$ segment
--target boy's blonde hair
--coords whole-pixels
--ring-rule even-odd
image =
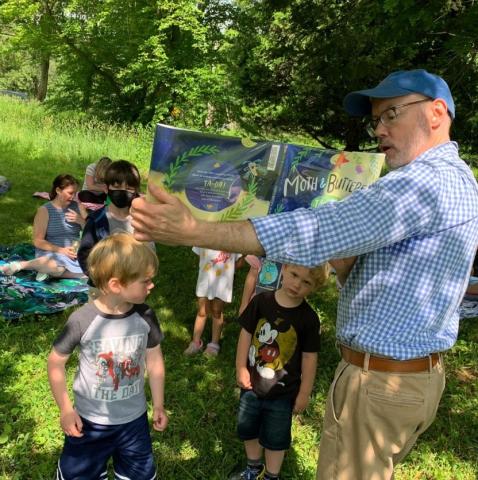
[[[330,266],[328,262],[323,264],[315,267],[310,268],[310,273],[313,278],[315,282],[315,288],[317,289],[323,286],[327,281],[329,277],[330,273]]]
[[[90,253],[87,260],[89,276],[94,284],[99,290],[104,291],[108,283],[111,278],[117,278],[123,286],[135,281],[142,276],[149,275],[155,276],[158,266],[158,259],[155,253],[147,244],[137,241],[130,233],[117,233],[107,237],[96,244]]]
[[[300,266],[300,267],[308,270],[314,282],[314,290],[316,290],[323,286],[327,281],[329,277],[330,271],[330,266],[328,262],[323,264],[315,267],[308,268],[310,267]],[[299,266],[294,264],[283,264],[283,269],[291,266]]]

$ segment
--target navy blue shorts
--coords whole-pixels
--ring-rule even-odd
[[[293,400],[289,398],[264,399],[260,398],[251,390],[242,390],[239,406],[237,432],[239,437],[242,441],[258,439],[261,446],[269,450],[286,450],[290,447],[291,441],[291,428],[292,420]]]
[[[114,476],[115,480],[151,480],[156,478],[156,469],[153,457],[151,441],[147,416],[146,413],[137,419],[125,424],[117,425],[102,425],[94,423],[82,418],[83,426],[83,437],[66,436],[63,450],[58,465],[57,480],[107,480],[107,464],[109,457],[113,459]]]

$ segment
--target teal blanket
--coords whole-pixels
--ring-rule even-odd
[[[51,279],[41,283],[35,280],[36,272],[25,270],[11,276],[0,275],[0,315],[9,320],[21,318],[26,315],[38,314],[43,315],[56,313],[72,306],[86,303],[88,298],[88,286],[85,279]],[[19,244],[10,246],[0,246],[0,265],[15,260],[28,260],[34,258],[34,247],[30,244]]]

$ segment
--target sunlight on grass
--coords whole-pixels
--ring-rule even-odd
[[[300,462],[301,469],[308,471],[311,476],[315,472],[318,456],[318,449],[317,426],[304,424],[296,418],[293,424],[292,434],[293,442],[293,449],[297,458],[297,462]]]
[[[188,343],[189,343],[191,334],[188,327],[183,325],[178,324],[174,322],[174,317],[171,317],[171,319],[163,319],[164,325],[164,331],[174,338],[179,339],[184,343],[184,348],[186,348]],[[192,324],[191,327],[192,329]]]
[[[242,444],[236,436],[236,420],[239,392],[236,387],[234,365],[235,349],[239,327],[236,321],[238,304],[246,271],[237,272],[234,288],[234,302],[225,309],[226,322],[221,343],[221,353],[217,358],[185,357],[182,352],[189,341],[196,312],[195,285],[197,274],[197,257],[186,247],[173,248],[157,245],[160,263],[157,282],[147,302],[155,309],[165,333],[163,348],[166,365],[166,405],[171,422],[165,432],[153,432],[153,447],[158,466],[158,479],[223,480],[244,466],[245,458]],[[130,160],[138,165],[145,181],[148,169],[153,138],[153,130],[105,124],[78,114],[54,115],[35,102],[20,102],[0,96],[0,173],[12,181],[12,189],[0,198],[0,244],[31,242],[33,216],[43,201],[32,197],[34,191],[49,190],[53,178],[61,172],[70,173],[82,180],[86,166],[103,155]],[[49,316],[31,316],[14,323],[0,322],[0,377],[0,480],[41,480],[52,478],[63,440],[56,406],[49,391],[45,363],[53,341],[72,310]],[[454,348],[446,354],[447,385],[436,420],[395,474],[395,480],[473,480],[477,479],[478,383],[478,322],[473,319],[461,323],[459,340]],[[336,288],[332,279],[325,288],[310,298],[311,305],[321,314],[322,340],[317,377],[311,402],[306,412],[293,418],[293,445],[284,462],[282,480],[314,480],[321,427],[327,393],[339,357],[335,345]],[[77,363],[75,354],[68,363],[67,371],[70,390]],[[210,338],[210,321],[203,339]]]
[[[413,451],[403,464],[399,465],[396,470],[403,480],[427,479],[440,480],[470,480],[476,478],[474,475],[474,467],[471,462],[468,464],[464,463],[460,458],[448,452],[438,455],[437,453],[424,448],[418,448],[419,456],[417,451]]]
[[[56,116],[46,115],[44,107],[34,102],[21,102],[5,97],[0,97],[0,143],[23,153],[17,157],[17,166],[27,161],[35,162],[47,156],[51,157],[58,166],[70,165],[75,174],[78,169],[83,173],[87,164],[95,161],[103,155],[107,155],[114,159],[124,158],[131,161],[137,165],[143,175],[146,175],[149,167],[154,130],[141,127],[133,128],[105,124],[91,119],[84,119],[77,113],[64,114]]]
[[[170,319],[173,315],[173,311],[169,308],[160,308],[158,312],[162,319]]]
[[[179,451],[180,455],[181,458],[185,460],[189,460],[197,458],[199,454],[199,450],[193,446],[189,440],[185,440],[182,444]]]

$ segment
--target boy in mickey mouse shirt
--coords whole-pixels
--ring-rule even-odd
[[[312,269],[296,265],[284,265],[282,272],[282,285],[277,291],[262,293],[254,297],[238,320],[242,327],[238,341],[236,359],[236,377],[241,393],[238,416],[238,436],[244,443],[247,459],[247,468],[239,474],[232,476],[230,480],[278,480],[285,452],[290,447],[292,414],[301,412],[307,407],[315,378],[320,337],[320,323],[317,315],[304,299],[309,294],[325,283],[328,276],[328,266],[324,265]],[[264,452],[265,464],[261,461]]]

